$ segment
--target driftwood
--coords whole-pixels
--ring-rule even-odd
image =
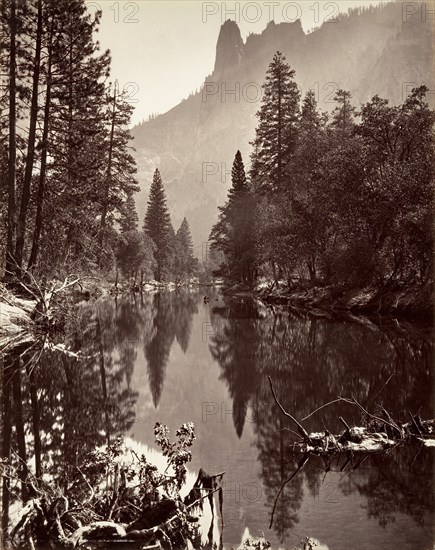
[[[72,274],[67,276],[63,281],[54,280],[50,282],[37,280],[32,272],[20,267],[15,263],[15,270],[6,272],[9,278],[7,289],[3,287],[0,296],[0,301],[5,305],[2,318],[3,332],[12,334],[20,329],[32,333],[48,333],[63,330],[63,318],[69,305],[65,301],[65,296],[60,296],[77,285],[82,290],[82,280],[80,276]]]
[[[331,404],[340,402],[349,404],[358,408],[367,420],[367,427],[351,427],[342,416],[338,417],[345,429],[341,434],[334,435],[325,427],[323,432],[308,433],[301,423],[283,408],[276,395],[271,378],[268,376],[272,395],[281,412],[294,423],[298,431],[288,430],[298,437],[292,448],[297,449],[302,453],[310,453],[323,455],[345,451],[360,452],[377,452],[387,449],[412,438],[417,439],[427,444],[435,441],[435,420],[422,420],[419,414],[414,415],[410,414],[411,421],[403,424],[394,420],[389,412],[381,408],[382,416],[375,415],[366,410],[355,398],[348,398],[340,397],[323,405],[305,417],[304,421],[318,411]]]
[[[287,429],[298,438],[293,444],[291,449],[298,463],[296,469],[282,485],[276,496],[271,515],[269,528],[272,528],[276,507],[280,496],[285,487],[293,482],[312,457],[320,456],[325,465],[325,472],[329,471],[332,462],[342,456],[347,457],[340,471],[344,471],[350,462],[352,467],[348,475],[359,467],[371,454],[387,451],[402,443],[415,439],[429,446],[435,444],[435,420],[422,420],[419,414],[414,415],[410,413],[410,422],[404,423],[397,422],[388,411],[381,407],[379,415],[375,415],[366,410],[355,398],[347,398],[339,397],[328,403],[322,405],[299,421],[286,411],[277,398],[270,375],[268,378],[273,398],[281,412],[296,426],[297,431]],[[358,408],[366,420],[366,427],[351,426],[341,415],[337,418],[343,426],[345,430],[340,434],[334,435],[325,426],[322,432],[308,433],[301,423],[306,420],[322,409],[335,403],[347,403]],[[309,550],[313,547],[314,542],[307,538],[297,547]],[[352,464],[354,456],[358,457],[355,465]],[[382,388],[391,380],[391,375]],[[373,405],[380,391],[372,402]]]

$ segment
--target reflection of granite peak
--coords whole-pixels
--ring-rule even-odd
[[[243,53],[243,42],[239,28],[236,22],[228,20],[222,24],[219,35],[216,48],[216,54],[214,70],[214,75],[218,76],[223,74],[230,69],[237,67],[240,64]]]

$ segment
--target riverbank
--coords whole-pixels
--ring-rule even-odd
[[[11,337],[28,330],[32,323],[31,315],[36,306],[36,301],[19,298],[9,291],[4,285],[0,284],[0,339]]]
[[[57,322],[56,318],[61,309],[66,309],[72,304],[99,298],[104,295],[109,295],[112,284],[96,277],[86,277],[69,280],[51,282],[50,289],[43,289],[35,282],[26,284],[18,284],[14,290],[0,282],[0,348],[11,340],[21,341],[32,337],[32,333],[42,328],[54,328],[47,325]]]
[[[238,284],[221,288],[224,294],[236,296],[241,299],[254,298],[261,300],[265,305],[285,305],[301,308],[366,315],[385,315],[432,319],[434,309],[433,290],[432,285],[413,287],[405,287],[383,290],[373,288],[359,289],[339,289],[333,286],[305,286],[296,284],[291,290],[283,283],[274,286],[270,281],[263,281],[254,288]],[[4,285],[0,285],[0,339],[4,340],[24,332],[29,332],[33,324],[33,319],[37,301],[18,297],[8,290]],[[164,290],[175,290],[179,288],[173,283],[161,283],[150,281],[141,286],[134,287],[124,284],[115,285],[97,278],[92,278],[84,283],[82,279],[79,284],[68,290],[68,295],[74,303],[84,300],[96,299],[105,295],[129,292],[158,292]],[[188,286],[205,286],[192,284]]]
[[[222,289],[225,294],[243,297],[252,296],[269,305],[286,305],[311,309],[319,309],[328,311],[347,312],[354,314],[373,315],[387,315],[413,317],[417,317],[429,319],[433,317],[434,304],[433,295],[433,288],[431,284],[420,286],[404,286],[386,289],[379,289],[372,287],[361,289],[349,289],[317,285],[309,286],[296,284],[291,290],[284,284],[273,285],[263,282],[252,289],[241,285],[235,285]]]

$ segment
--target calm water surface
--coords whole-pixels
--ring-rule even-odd
[[[44,353],[37,376],[40,389],[41,426],[45,434],[42,457],[52,470],[59,471],[92,445],[123,434],[149,447],[154,447],[153,425],[158,421],[167,424],[173,433],[185,421],[194,421],[197,436],[190,470],[217,473],[225,470],[223,543],[226,549],[239,544],[244,536],[264,534],[275,547],[290,548],[308,535],[319,541],[319,547],[337,550],[368,549],[428,549],[433,547],[432,511],[433,507],[432,477],[434,450],[412,445],[366,458],[358,468],[358,458],[347,464],[344,455],[327,466],[320,458],[311,460],[278,499],[272,530],[268,527],[276,494],[297,467],[299,458],[292,453],[290,427],[273,402],[267,380],[270,374],[284,407],[300,420],[319,406],[340,396],[354,397],[367,408],[385,407],[397,419],[405,421],[421,407],[421,417],[432,418],[431,393],[433,385],[431,329],[407,323],[332,319],[327,316],[267,308],[248,300],[230,299],[209,292],[210,302],[204,304],[204,294],[196,292],[141,294],[79,306],[76,325],[70,329],[69,346],[89,358],[79,361],[54,351]],[[342,431],[338,418],[341,414],[350,423],[362,424],[358,411],[345,403],[326,407],[303,423],[308,430]],[[394,371],[394,376],[383,390],[384,383]]]

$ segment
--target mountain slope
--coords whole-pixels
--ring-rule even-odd
[[[217,43],[215,67],[212,74],[206,78],[202,91],[192,95],[166,113],[133,128],[141,191],[137,198],[138,211],[142,220],[146,207],[147,194],[155,167],[160,168],[168,196],[168,202],[175,228],[185,215],[189,220],[197,254],[201,254],[212,226],[217,217],[217,206],[224,202],[230,183],[230,169],[236,150],[241,149],[245,164],[249,163],[250,145],[256,125],[255,114],[260,105],[260,90],[270,61],[277,50],[281,50],[296,73],[296,79],[303,94],[312,87],[316,92],[320,110],[330,110],[334,107],[333,98],[336,90],[343,88],[351,91],[355,105],[370,100],[373,95],[378,94],[396,104],[402,101],[406,90],[418,85],[432,82],[433,38],[430,20],[423,24],[418,14],[404,22],[401,3],[391,3],[380,7],[352,11],[335,23],[328,23],[309,34],[305,34],[300,22],[276,24],[272,21],[261,34],[252,34],[243,43],[237,23],[228,20],[222,25]]]

